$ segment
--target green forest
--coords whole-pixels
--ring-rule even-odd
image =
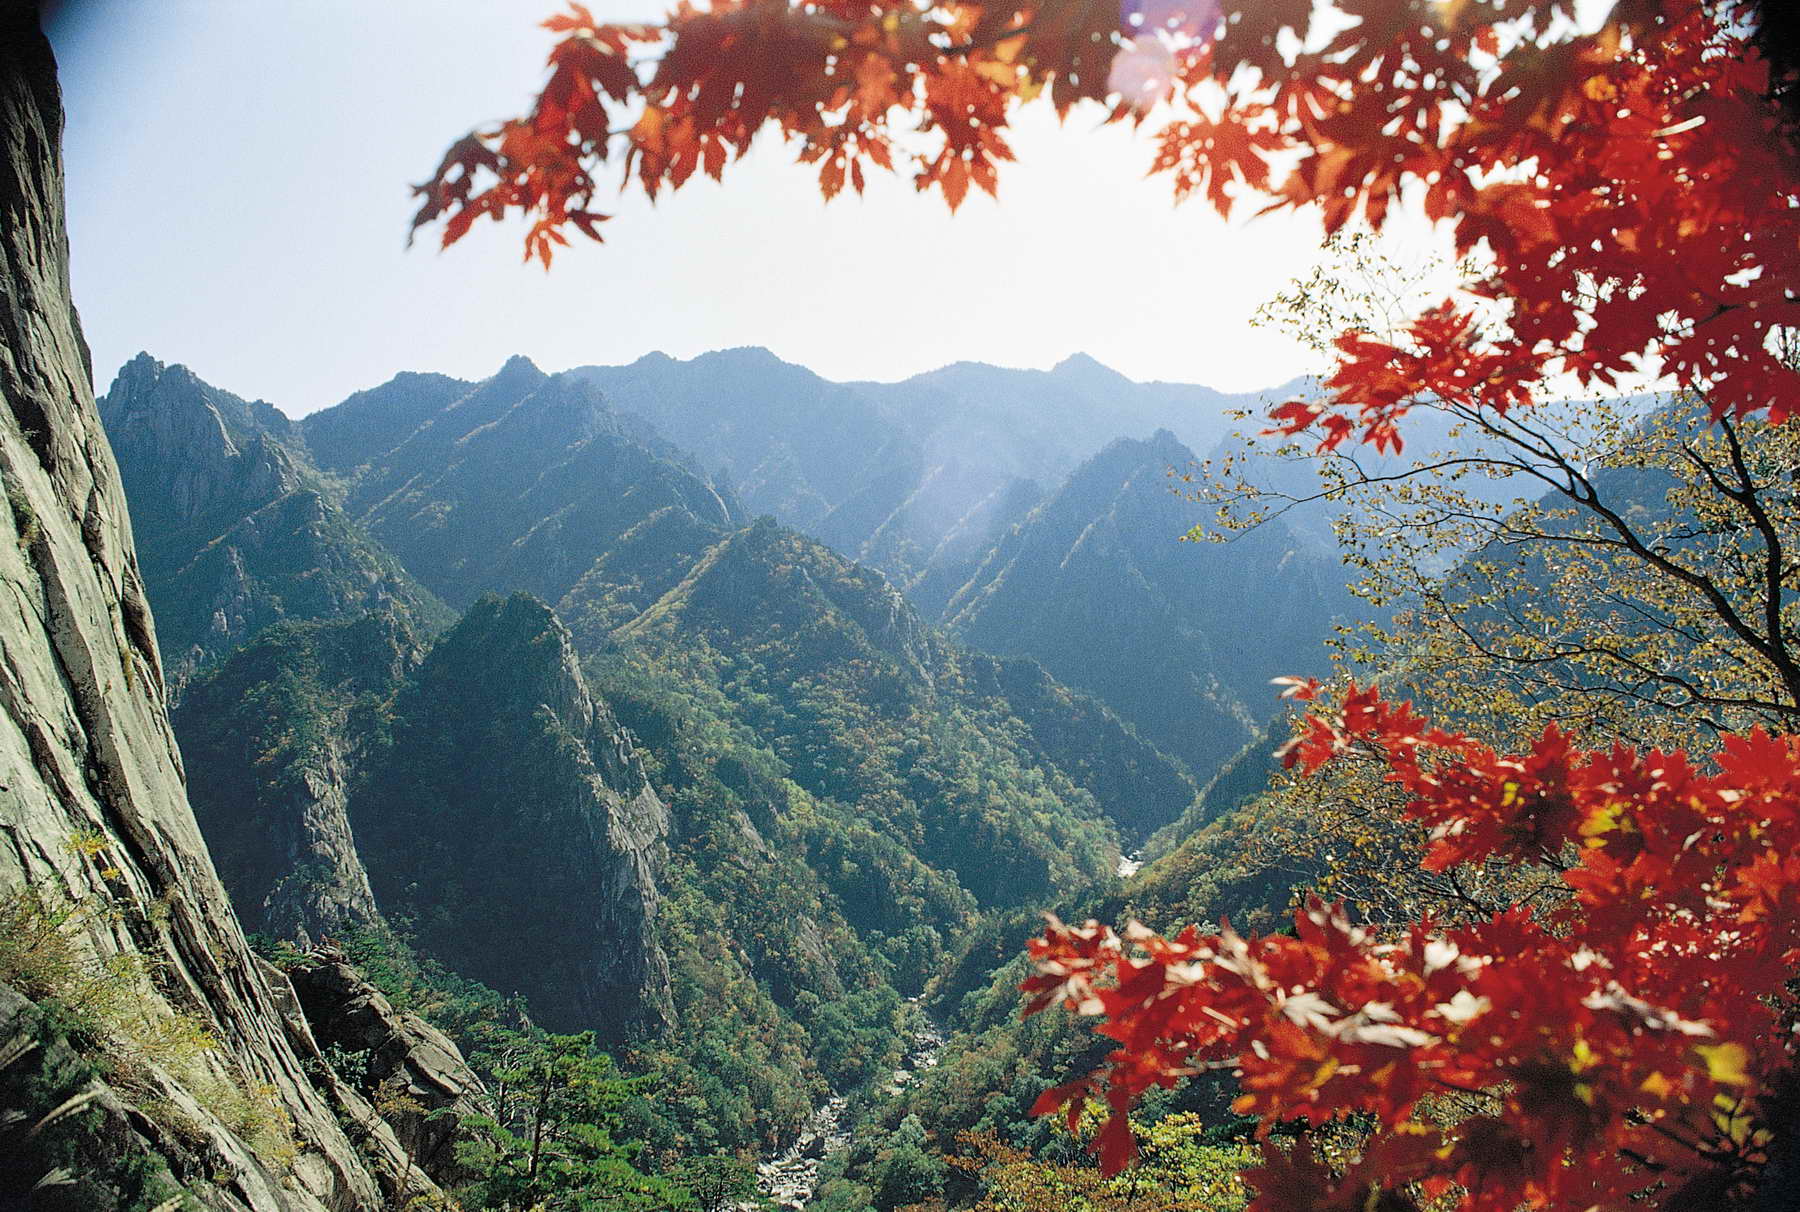
[[[550,52],[524,113],[468,128],[412,196],[407,310],[370,277],[319,287],[341,259],[288,208],[338,215],[383,142],[454,111],[415,60],[514,46],[456,4],[414,28],[271,6],[270,97],[306,62],[388,73],[382,93],[319,99],[304,133],[247,89],[234,53],[210,60],[242,104],[206,97],[191,56],[244,14],[170,8],[168,42],[115,0],[71,0],[0,14],[0,746],[0,1212],[1783,1212],[1800,1204],[1800,280],[1800,31],[1785,7],[1751,0],[1432,0],[1084,5],[1062,0],[714,0],[643,22],[569,3],[527,34]],[[199,259],[168,221],[143,223],[144,248],[183,266],[152,308],[122,261],[106,290],[92,148],[120,146],[94,117],[97,71],[152,131],[201,97],[221,148],[292,141],[293,174],[187,190],[219,254]],[[1041,202],[1071,216],[1127,143],[1195,223],[1176,249],[1118,191],[1119,232],[1058,217],[1056,248],[1031,242]],[[1181,362],[1014,353],[1080,331],[1114,353],[1191,305]],[[772,148],[830,205],[805,249],[783,245],[795,196],[761,194]],[[277,265],[185,345],[167,327],[247,259]],[[518,239],[535,286],[498,300],[484,246]],[[948,232],[1004,214],[1021,237],[970,257]],[[1264,228],[1293,221],[1306,256],[1249,270]],[[807,351],[831,376],[736,338],[741,331]],[[131,151],[149,214],[168,191]],[[274,199],[225,216],[214,193]],[[846,291],[843,238],[869,262]]]

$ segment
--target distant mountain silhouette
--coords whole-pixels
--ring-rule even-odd
[[[1209,449],[1234,427],[1228,411],[1258,406],[1260,394],[1231,395],[1196,385],[1134,382],[1085,355],[1075,355],[1048,371],[1008,369],[974,362],[958,363],[895,383],[833,383],[757,347],[714,352],[683,362],[655,353],[624,367],[588,366],[568,373],[598,385],[614,408],[646,419],[656,431],[734,487],[750,513],[765,512],[884,572],[930,616],[935,616],[991,546],[1044,495],[1115,438],[1168,428],[1194,449]]]
[[[1356,611],[1336,562],[1313,551],[1278,521],[1221,544],[1183,542],[1180,537],[1197,520],[1194,506],[1177,495],[1169,474],[1194,462],[1191,451],[1164,429],[1146,441],[1120,439],[1086,463],[992,549],[977,571],[947,604],[945,621],[965,642],[982,650],[1035,657],[1059,680],[1095,695],[1137,726],[1143,735],[1206,777],[1244,745],[1274,710],[1272,676],[1323,671],[1323,643],[1335,621]]]

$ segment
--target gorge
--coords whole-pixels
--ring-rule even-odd
[[[53,67],[40,35],[22,25],[6,40],[8,305],[4,471],[12,526],[7,672],[5,1031],[0,1077],[26,1119],[0,1129],[33,1207],[373,1208],[482,1190],[461,1158],[505,1147],[507,1049],[588,1031],[635,1083],[617,1125],[646,1171],[680,1183],[701,1162],[765,1156],[764,1187],[781,1202],[889,1197],[938,1170],[910,1120],[869,1159],[884,1113],[924,1080],[945,1043],[931,1020],[990,979],[980,942],[1050,905],[1115,892],[1123,855],[1192,812],[1202,787],[1274,714],[1259,687],[1350,609],[1326,562],[1283,531],[1224,557],[1177,543],[1189,513],[1166,481],[1202,445],[1223,441],[1230,399],[1200,388],[1135,384],[1082,357],[1043,373],[962,364],[900,385],[831,384],[755,350],[547,374],[518,357],[481,383],[411,372],[299,420],[140,354],[96,401],[66,284]],[[1226,585],[1279,578],[1281,651],[1245,649]],[[1079,627],[1114,637],[1103,650],[1063,642]],[[1022,441],[1025,410],[1062,419]],[[1140,629],[1104,623],[1137,612],[1160,621]]]

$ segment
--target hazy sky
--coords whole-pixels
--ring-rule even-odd
[[[404,248],[410,183],[425,177],[449,141],[479,122],[519,112],[541,80],[550,37],[535,26],[553,0],[70,0],[52,22],[68,115],[68,194],[75,293],[103,392],[117,367],[140,349],[189,365],[214,384],[303,414],[408,368],[482,378],[517,351],[548,368],[629,361],[652,349],[683,357],[723,346],[764,345],[831,378],[896,378],[962,358],[1041,368],[1082,350],[1128,374],[1251,391],[1314,368],[1278,335],[1248,327],[1254,307],[1312,262],[1320,232],[1310,216],[1272,216],[1227,226],[1201,205],[1173,206],[1166,182],[1144,180],[1148,143],[1080,111],[1062,128],[1046,110],[1025,121],[997,203],[977,196],[954,217],[900,179],[874,181],[868,196],[822,203],[812,173],[772,138],[729,172],[723,187],[702,181],[652,207],[636,197],[619,202],[606,245],[565,250],[550,273],[520,264],[522,228],[486,224],[443,254],[432,240]],[[590,6],[607,17],[657,17],[661,0],[603,0]]]

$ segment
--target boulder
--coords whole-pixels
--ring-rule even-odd
[[[453,1041],[418,1016],[396,1010],[384,995],[350,966],[343,955],[328,946],[310,952],[306,961],[288,973],[310,1029],[320,1047],[363,1056],[362,1072],[356,1087],[422,1171],[446,1186],[463,1178],[453,1153],[465,1115],[493,1115],[486,1090]]]

